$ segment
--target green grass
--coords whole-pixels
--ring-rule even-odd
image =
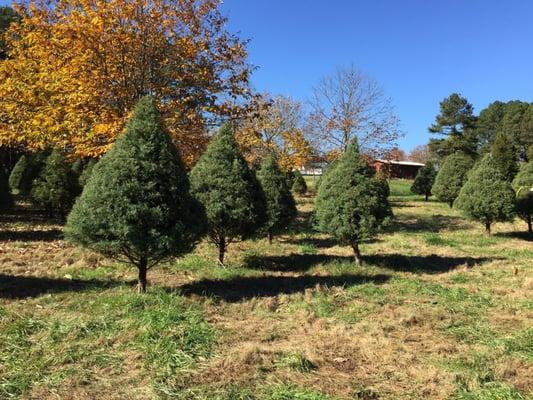
[[[230,245],[225,269],[216,263],[216,249],[204,241],[194,253],[149,271],[149,293],[140,296],[134,289],[135,270],[107,260],[99,260],[54,238],[46,229],[62,229],[54,223],[38,225],[22,216],[14,223],[5,222],[2,230],[35,231],[32,240],[2,243],[0,287],[0,399],[104,398],[210,400],[379,400],[439,398],[461,400],[493,399],[514,400],[531,398],[532,382],[528,372],[533,360],[530,289],[533,276],[533,252],[530,241],[516,233],[526,228],[522,223],[494,225],[495,235],[486,236],[481,225],[465,220],[455,209],[410,193],[410,181],[395,180],[390,183],[395,220],[377,239],[361,245],[365,264],[361,268],[353,265],[351,250],[312,230],[310,218],[313,207],[312,193],[298,199],[300,215],[290,234],[282,235],[270,246],[264,237]]]

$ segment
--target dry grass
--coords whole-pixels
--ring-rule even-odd
[[[436,202],[426,203],[408,193],[407,183],[393,182],[395,221],[378,239],[361,247],[367,264],[359,270],[353,266],[349,249],[335,244],[327,236],[315,233],[309,223],[313,205],[312,195],[299,199],[300,216],[291,233],[278,238],[271,247],[262,239],[232,245],[228,254],[229,266],[223,269],[215,264],[215,249],[204,242],[194,254],[150,272],[151,291],[144,297],[133,293],[134,271],[68,245],[61,240],[61,224],[44,220],[29,210],[4,217],[1,224],[0,261],[0,398],[45,399],[154,399],[159,398],[241,400],[410,399],[527,399],[533,392],[533,242],[521,233],[524,224],[497,224],[493,237],[484,236],[483,228],[462,218],[456,211]]]

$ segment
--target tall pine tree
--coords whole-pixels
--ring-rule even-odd
[[[159,113],[151,97],[145,97],[139,101],[124,132],[95,166],[82,194],[76,202],[69,216],[65,232],[69,240],[115,259],[132,264],[138,269],[138,288],[142,293],[146,290],[148,270],[162,261],[190,252],[206,230],[205,215],[201,206],[189,193],[189,180],[181,159],[174,144],[165,130]]]
[[[208,224],[208,239],[217,246],[219,254],[219,262],[223,265],[227,246],[237,240],[246,239],[262,228],[266,218],[266,206],[264,194],[256,177],[250,170],[246,162],[240,152],[230,127],[227,125],[222,127],[214,137],[206,150],[191,172],[191,186],[193,194],[203,205],[206,212]]]
[[[267,218],[265,226],[269,241],[271,244],[274,234],[278,233],[289,225],[294,220],[297,211],[294,199],[288,186],[285,173],[281,171],[274,157],[269,155],[263,162],[257,176],[260,182],[265,196],[267,208]]]
[[[343,244],[350,245],[353,249],[356,264],[361,264],[360,243],[374,237],[387,219],[393,215],[387,198],[388,190],[382,179],[374,178],[374,171],[360,155],[358,143],[354,140],[332,170],[323,176],[316,200],[316,217],[318,229],[331,235]]]
[[[482,222],[488,235],[491,233],[491,227],[494,222],[503,221],[512,221],[515,209],[515,194],[510,182],[507,181],[493,157],[488,153],[469,175],[467,180],[455,201],[455,206],[466,214],[469,218]]]
[[[516,192],[516,207],[518,216],[526,222],[528,226],[528,232],[533,235],[533,225],[532,221],[533,217],[533,161],[529,161],[528,163],[523,164],[513,181],[513,187]]]

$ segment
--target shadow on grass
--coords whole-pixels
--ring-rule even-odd
[[[411,218],[404,217],[395,219],[387,229],[388,232],[404,232],[408,233],[421,232],[439,232],[446,229],[464,229],[470,226],[470,224],[462,218],[458,216],[438,215],[416,216]]]
[[[0,230],[0,241],[46,241],[44,242],[59,240],[63,238],[63,232],[58,229],[51,229],[49,230]]]
[[[93,289],[101,289],[113,287],[124,283],[116,281],[84,280],[71,280],[59,278],[36,277],[30,276],[17,276],[0,274],[0,299],[20,299],[34,297],[49,293],[70,292],[78,292]]]
[[[420,256],[408,256],[397,254],[381,254],[379,255],[372,255],[364,256],[363,260],[368,263],[380,267],[402,272],[406,272],[430,274],[445,273],[453,270],[461,266],[465,266],[469,268],[491,261],[497,260],[497,258],[481,257],[449,257],[436,255]]]
[[[510,238],[524,240],[533,242],[533,234],[530,233],[526,231],[515,231],[511,232],[498,232],[494,234],[495,237]]]
[[[318,285],[331,287],[336,286],[352,286],[367,283],[383,284],[389,280],[390,276],[382,274],[376,275],[351,275],[345,274],[336,276],[314,276],[310,275],[296,276],[273,276],[251,277],[240,277],[227,280],[223,280],[205,279],[185,285],[180,288],[181,292],[185,295],[197,295],[213,297],[230,302],[235,302],[256,297],[266,297],[275,296],[281,294],[289,294],[301,292],[308,288],[312,288]]]
[[[495,258],[453,257],[448,257],[436,255],[420,256],[408,256],[397,254],[390,254],[368,255],[363,255],[363,264],[372,265],[396,271],[418,273],[432,274],[448,272],[455,269],[460,266],[466,266],[470,268],[487,262],[495,260]],[[325,264],[337,261],[344,263],[352,263],[354,258],[343,256],[332,256],[321,254],[292,254],[285,256],[254,256],[248,257],[245,261],[248,268],[259,270],[263,270],[281,272],[304,272],[319,264]]]

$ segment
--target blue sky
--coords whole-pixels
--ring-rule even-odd
[[[332,73],[337,66],[355,65],[378,81],[392,99],[406,135],[400,142],[401,147],[408,150],[418,144],[426,143],[430,137],[426,130],[438,112],[438,102],[454,91],[460,92],[473,103],[477,112],[493,101],[517,99],[533,101],[533,1],[527,0],[367,0],[225,0],[222,9],[229,18],[230,29],[251,40],[249,47],[250,61],[258,67],[252,82],[257,90],[288,95],[304,101],[320,77]],[[10,4],[5,0],[0,0],[0,4]]]
[[[477,112],[495,100],[521,99],[533,102],[533,2],[529,0],[450,0],[444,1],[422,0],[375,0],[371,1],[341,0],[224,0],[223,11],[229,18],[230,28],[251,40],[249,48],[251,62],[259,67],[252,80],[257,90],[288,95],[305,100],[320,77],[333,72],[337,66],[346,66],[352,63],[378,81],[392,99],[406,135],[400,142],[401,147],[408,150],[418,144],[426,143],[430,136],[427,129],[438,112],[438,102],[454,91],[460,92],[473,103]]]

